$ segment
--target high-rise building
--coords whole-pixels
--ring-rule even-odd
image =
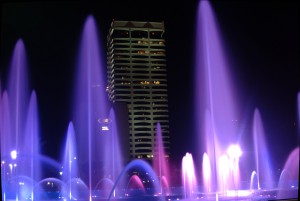
[[[111,102],[125,102],[128,108],[129,140],[130,159],[141,158],[151,160],[155,153],[155,140],[157,122],[159,122],[162,130],[163,142],[165,149],[166,157],[169,157],[170,150],[169,127],[168,104],[167,81],[166,58],[164,31],[164,22],[116,21],[112,21],[108,35],[107,42],[107,68],[108,84],[107,89]]]

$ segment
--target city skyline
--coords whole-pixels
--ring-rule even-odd
[[[106,38],[111,20],[164,21],[166,28],[166,40],[168,84],[170,108],[170,120],[171,154],[178,160],[187,152],[195,152],[196,143],[193,132],[194,123],[193,104],[193,74],[195,55],[195,31],[198,0],[190,3],[156,4],[150,5],[142,12],[133,7],[144,8],[133,0],[127,3],[114,2],[94,3],[67,2],[63,3],[22,3],[2,4],[1,29],[1,89],[6,85],[8,70],[13,48],[18,38],[22,38],[25,44],[29,71],[31,88],[36,90],[37,94],[40,119],[42,152],[50,155],[57,159],[64,143],[63,140],[70,120],[72,97],[74,68],[78,51],[80,36],[85,19],[90,13],[94,16],[98,25],[101,50],[105,52]],[[262,2],[264,3],[222,2],[212,1],[222,38],[237,88],[236,92],[243,106],[245,131],[251,127],[251,120],[254,108],[258,107],[261,111],[266,130],[270,144],[271,149],[279,158],[277,163],[283,163],[289,151],[299,144],[299,121],[297,124],[297,92],[299,92],[299,71],[298,56],[299,52],[298,31],[298,12],[295,2],[281,3]],[[285,132],[290,133],[287,138],[282,136]],[[275,148],[280,146],[285,147],[280,151]],[[52,137],[54,132],[56,138]]]

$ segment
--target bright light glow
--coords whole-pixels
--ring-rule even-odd
[[[203,159],[203,164],[202,162],[203,169],[203,173],[204,183],[207,188],[206,189],[205,188],[206,192],[210,192],[211,175],[211,169],[209,157],[206,152],[205,154],[204,152]]]
[[[242,154],[242,152],[239,146],[240,145],[231,145],[228,149],[227,153],[228,153],[229,158],[236,158],[236,159],[240,157]]]
[[[192,154],[188,153],[186,153],[182,160],[182,175],[184,190],[184,194],[185,194],[187,198],[191,198],[192,194],[192,193],[197,185],[195,173],[194,164],[192,156]]]
[[[251,195],[251,191],[247,190],[236,190],[238,191],[232,190],[228,190],[227,192],[227,196],[230,197],[235,197],[237,196],[246,197]]]
[[[60,175],[63,175],[63,172],[59,172]]]
[[[102,130],[104,131],[108,131],[110,129],[106,126],[102,126]]]
[[[15,150],[11,151],[10,155],[11,153],[11,157],[14,161],[17,157],[17,152],[18,151]]]

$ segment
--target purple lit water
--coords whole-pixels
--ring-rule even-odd
[[[104,197],[108,197],[110,191],[112,190],[113,184],[121,173],[124,167],[124,160],[122,157],[120,143],[120,137],[119,130],[117,126],[117,122],[115,110],[111,107],[108,117],[103,120],[99,122],[99,129],[101,133],[99,133],[99,140],[104,141],[99,145],[103,146],[101,158],[102,160],[99,167],[102,167],[101,176],[99,180],[98,178],[95,189],[103,192]],[[125,187],[125,178],[122,178],[119,182],[119,186]]]
[[[14,50],[11,62],[10,72],[9,76],[8,87],[9,111],[10,124],[11,128],[11,139],[8,146],[11,150],[4,150],[8,152],[14,149],[18,151],[17,149],[26,137],[23,133],[25,126],[26,120],[27,110],[29,99],[29,93],[27,75],[27,65],[26,54],[24,45],[23,40],[19,39],[16,44]]]
[[[140,177],[136,175],[132,175],[129,180],[127,186],[127,194],[130,195],[143,194],[141,195],[145,194],[145,188],[143,182]]]
[[[75,183],[74,180],[78,179],[79,175],[78,174],[78,167],[77,152],[75,134],[74,127],[72,122],[70,122],[68,127],[66,140],[64,148],[64,153],[62,161],[62,170],[61,172],[63,181],[69,185],[65,188],[68,192],[68,198],[73,199],[78,197],[77,195],[78,189],[77,185],[73,185],[77,183],[77,180]]]
[[[147,190],[146,194],[149,196],[154,196],[155,200],[159,200],[164,201],[165,197],[161,195],[161,185],[159,181],[160,181],[157,175],[153,169],[148,163],[143,160],[135,159],[127,164],[124,168],[121,173],[116,180],[108,198],[108,201],[112,199],[115,192],[117,186],[122,179],[125,175],[131,172],[136,172],[137,169],[139,175],[144,175],[142,181],[143,179],[143,183],[147,183],[150,188],[147,188]],[[132,198],[132,200],[143,200],[143,197],[138,197],[136,198]]]
[[[126,160],[122,158],[120,142],[120,135],[122,134],[122,130],[119,131],[117,123],[117,117],[116,119],[117,114],[113,108],[111,108],[109,112],[109,116],[108,120],[109,122],[105,124],[102,124],[102,129],[104,128],[103,132],[105,132],[105,126],[107,126],[109,130],[105,133],[103,134],[107,137],[104,142],[103,147],[104,145],[103,151],[104,163],[106,168],[104,174],[105,175],[112,180],[115,181],[117,177],[122,171],[124,167],[124,160]]]
[[[240,169],[240,157],[243,157],[243,152],[239,146],[240,137],[239,128],[241,125],[239,114],[240,110],[235,91],[232,81],[232,72],[230,72],[230,66],[227,61],[223,44],[219,28],[209,1],[200,1],[198,10],[196,30],[195,95],[195,122],[199,143],[199,150],[200,154],[204,153],[202,165],[202,191],[208,195],[212,193],[216,194],[215,199],[219,197],[242,197],[247,198],[250,196],[256,199],[256,195],[263,196],[272,196],[263,193],[264,191],[269,192],[277,188],[276,183],[277,179],[273,178],[271,160],[261,117],[257,109],[255,110],[253,120],[253,153],[245,153],[254,159],[256,165],[251,176],[245,169]],[[241,181],[241,175],[250,179],[246,181]],[[243,164],[243,167],[251,168],[249,164]],[[294,189],[298,189],[298,185],[294,185]],[[252,195],[249,189],[253,190],[254,194]],[[297,168],[293,163],[292,167]],[[183,183],[187,182],[183,179]]]
[[[18,161],[18,165],[20,170],[20,175],[25,175],[31,178],[35,181],[39,181],[41,178],[41,162],[38,156],[40,152],[40,145],[39,140],[40,142],[39,127],[39,118],[37,106],[37,99],[36,94],[33,90],[31,96],[28,108],[27,116],[25,122],[26,122],[25,135],[26,135],[22,142],[22,145],[19,150],[20,154],[21,160]]]
[[[299,181],[299,153],[300,151],[299,146],[293,150],[289,155],[286,161],[283,169],[279,179],[278,186],[279,189],[277,197],[280,199],[285,199],[294,198],[298,196],[296,191],[294,189],[298,189]]]
[[[162,188],[161,193],[168,194],[170,193],[170,188],[169,184],[170,178],[169,180],[170,171],[165,153],[163,141],[162,131],[161,128],[160,123],[157,123],[156,131],[155,146],[155,150],[154,154],[153,165],[154,171],[158,174]]]
[[[229,158],[227,154],[223,154],[219,159],[218,162],[218,176],[219,174],[221,179],[219,181],[220,185],[220,192],[222,192],[226,194],[226,192],[231,184],[230,178],[231,174],[230,167],[230,162]]]
[[[203,176],[203,182],[205,187],[204,192],[208,193],[211,192],[211,167],[209,158],[207,154],[208,153],[204,153],[203,155],[202,170],[203,168],[202,174],[203,172],[202,178]]]
[[[274,180],[271,176],[272,169],[271,168],[271,161],[268,151],[268,145],[265,139],[265,134],[262,122],[261,116],[258,109],[257,108],[254,112],[253,125],[253,132],[254,150],[256,166],[256,172],[258,180],[258,188],[267,189],[271,189],[275,186],[271,183],[275,181]]]
[[[225,153],[230,144],[236,143],[238,139],[237,124],[239,118],[237,114],[237,104],[235,101],[235,95],[233,91],[229,70],[222,42],[216,20],[209,2],[207,1],[201,1],[198,8],[197,27],[196,50],[195,84],[196,88],[195,97],[196,95],[196,117],[197,133],[201,136],[201,141],[206,142],[203,145],[211,163],[211,187],[212,191],[222,188],[219,181],[223,179],[218,174],[218,158]]]
[[[99,123],[108,117],[108,110],[106,100],[104,73],[104,63],[102,59],[102,54],[100,50],[100,44],[98,40],[98,34],[95,21],[92,16],[88,16],[85,22],[81,38],[80,49],[79,53],[75,88],[74,89],[73,122],[76,135],[79,166],[79,175],[88,186],[90,190],[90,195],[97,182],[101,177],[99,170],[106,168],[103,162],[104,154],[107,153],[104,148],[106,137],[104,133],[99,133]]]
[[[193,199],[195,199],[197,195],[197,189],[198,185],[197,182],[195,169],[194,162],[192,155],[193,154],[187,153],[186,154],[182,159],[182,175],[183,193],[183,197],[188,200]]]
[[[29,94],[27,76],[27,71],[25,49],[24,45],[22,40],[18,40],[15,46],[10,66],[10,70],[8,82],[8,88],[7,92],[4,92],[2,96],[2,105],[3,113],[2,111],[3,127],[2,138],[5,138],[5,140],[0,140],[3,142],[1,147],[2,149],[1,156],[5,158],[10,156],[11,151],[20,149],[20,144],[26,137],[24,133],[26,121],[27,110],[29,99]],[[26,149],[23,146],[22,149]]]
[[[121,154],[119,143],[119,137],[122,133],[116,124],[118,115],[114,110],[109,108],[106,99],[104,72],[105,67],[102,56],[95,19],[89,15],[84,25],[79,55],[76,82],[74,89],[74,101],[69,102],[73,107],[73,118],[67,129],[65,145],[62,153],[61,163],[41,154],[39,142],[39,123],[37,98],[34,90],[31,94],[28,86],[25,48],[21,39],[17,41],[13,54],[10,69],[7,90],[0,88],[1,97],[0,102],[1,164],[2,200],[58,200],[62,198],[69,200],[97,200],[104,199],[143,200],[143,198],[152,198],[156,200],[174,199],[194,200],[198,199],[207,200],[215,200],[219,199],[228,200],[253,200],[297,197],[299,178],[299,147],[295,148],[288,157],[279,179],[272,178],[270,174],[271,170],[270,159],[262,118],[258,110],[254,110],[253,125],[253,151],[252,155],[255,160],[255,166],[251,175],[247,175],[247,188],[241,186],[240,174],[243,170],[240,166],[239,157],[244,157],[237,143],[240,137],[237,130],[239,124],[238,109],[233,88],[231,88],[229,67],[227,63],[215,18],[208,1],[202,1],[199,6],[197,30],[196,73],[196,118],[197,131],[195,138],[199,136],[199,147],[206,147],[199,152],[203,154],[202,175],[194,162],[192,155],[188,153],[182,158],[182,184],[179,195],[173,192],[173,188],[169,188],[169,173],[174,170],[169,170],[166,162],[160,125],[157,124],[153,167],[143,160],[134,160],[125,166]],[[300,92],[298,98],[298,123],[300,126]],[[201,175],[203,183],[197,182],[196,175]],[[276,192],[276,196],[272,197],[269,192]]]
[[[37,102],[35,93],[33,91],[29,99],[29,90],[27,78],[26,53],[23,41],[20,38],[15,45],[10,66],[10,72],[7,87],[7,91],[1,92],[1,121],[0,125],[1,133],[1,179],[3,192],[2,197],[4,199],[25,199],[33,196],[34,187],[35,183],[41,179],[39,152],[39,134]]]
[[[74,127],[72,122],[70,122],[68,127],[66,141],[64,148],[65,148],[64,152],[64,156],[62,162],[63,166],[62,171],[62,175],[63,181],[67,182],[74,178],[78,178],[79,177],[78,172],[78,167],[77,152],[75,134]]]

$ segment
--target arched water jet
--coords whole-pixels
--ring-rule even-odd
[[[89,190],[85,183],[79,178],[73,178],[65,183],[66,187],[66,192],[67,190],[69,200],[88,200],[89,196]]]
[[[68,191],[67,191],[65,183],[59,179],[55,178],[47,178],[42,180],[36,185],[36,186],[34,190],[34,195],[35,199],[40,200],[45,200],[54,199],[59,200],[62,198],[68,197]]]
[[[3,185],[2,186],[5,191],[4,190],[6,197],[2,199],[5,200],[12,200],[18,198],[16,199],[20,200],[34,199],[33,191],[35,186],[36,186],[36,180],[35,182],[32,178],[25,176],[19,176],[18,174],[18,176],[11,178],[6,182],[1,184]]]
[[[299,147],[297,147],[289,154],[288,159],[287,159],[282,172],[281,173],[278,184],[279,192],[278,190],[277,196],[278,198],[283,199],[297,197],[297,193],[296,190],[298,189],[299,181],[299,151],[300,151]]]
[[[136,159],[135,159],[125,166],[125,167],[115,182],[113,187],[108,198],[108,201],[110,200],[119,181],[125,174],[125,173],[129,171],[130,169],[139,167],[140,168],[144,169],[152,179],[153,183],[153,195],[159,197],[157,196],[161,196],[157,193],[160,192],[160,185],[159,180],[156,174],[153,170],[151,166],[146,162],[142,160]],[[164,197],[160,197],[161,199],[159,200],[164,201],[165,199]]]
[[[250,182],[250,191],[257,190],[259,190],[259,186],[258,177],[255,171],[253,171],[251,175]]]
[[[141,179],[136,175],[132,175],[129,180],[126,188],[127,190],[127,191],[126,195],[130,196],[131,195],[135,196],[138,195],[144,195],[145,193],[145,188]]]
[[[114,185],[114,181],[110,178],[101,178],[103,179],[99,180],[95,187],[93,195],[97,197],[103,198],[107,198],[108,197],[110,192]],[[117,190],[116,188],[115,192]],[[114,194],[115,196],[115,193]]]

